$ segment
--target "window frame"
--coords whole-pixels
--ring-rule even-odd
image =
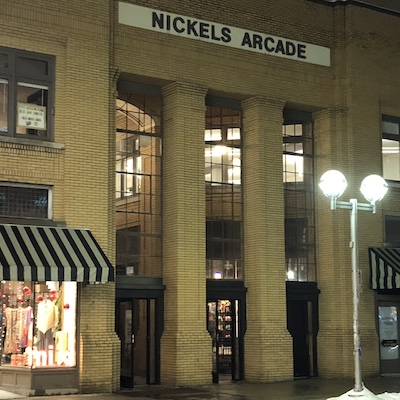
[[[315,151],[313,119],[311,113],[289,109],[285,109],[282,127],[283,139],[283,174],[285,221],[285,243],[286,277],[287,281],[315,282],[317,274],[316,255],[315,206]],[[288,154],[303,158],[303,167],[301,180],[285,181],[288,163],[285,158]],[[290,125],[301,125],[302,135],[286,136],[284,127]],[[286,150],[286,144],[301,144],[301,153]],[[295,240],[291,240],[293,236],[287,231],[296,229]],[[298,236],[302,236],[302,240],[297,240]]]
[[[381,119],[381,142],[382,170],[382,175],[385,180],[393,182],[400,182],[400,169],[397,171],[398,179],[390,179],[385,176],[384,160],[383,145],[383,140],[388,140],[393,141],[398,143],[398,147],[400,151],[400,117],[390,116],[386,114],[382,114]],[[399,125],[399,134],[385,133],[383,127],[383,122],[387,122],[397,124]],[[397,157],[400,164],[400,152]]]
[[[8,63],[6,67],[0,65],[0,78],[8,79],[8,99],[7,122],[7,132],[0,132],[0,136],[7,137],[20,138],[39,141],[54,141],[54,114],[55,92],[55,56],[34,52],[3,47],[0,47],[0,54],[6,54],[8,57]],[[48,86],[48,93],[46,111],[46,136],[40,136],[17,133],[17,118],[18,114],[17,107],[17,93],[18,83],[28,83],[33,85],[44,86]],[[18,71],[18,60],[22,58],[30,59],[47,62],[47,74],[43,74]]]
[[[53,189],[51,186],[45,185],[26,184],[22,183],[4,182],[0,182],[0,187],[5,187],[3,186],[18,188],[23,188],[38,189],[47,190],[48,195],[47,198],[48,202],[47,207],[47,215],[46,220],[52,220],[53,216],[53,211],[52,213],[53,205]],[[1,219],[5,218],[14,219],[40,220],[44,220],[43,218],[30,216],[3,215],[0,215]]]

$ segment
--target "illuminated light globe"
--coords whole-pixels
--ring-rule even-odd
[[[364,195],[365,199],[373,205],[377,202],[383,199],[386,194],[388,190],[388,185],[386,181],[379,175],[374,174],[368,176],[362,181],[360,189],[361,193]]]
[[[341,196],[345,190],[347,186],[347,181],[344,175],[340,171],[336,170],[329,170],[322,175],[320,179],[319,186],[323,192],[325,196],[331,199],[335,199]]]

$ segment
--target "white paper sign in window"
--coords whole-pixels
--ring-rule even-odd
[[[18,126],[23,127],[39,130],[46,130],[46,107],[34,104],[27,103],[23,103],[17,102],[17,121]]]

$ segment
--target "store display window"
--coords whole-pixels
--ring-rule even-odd
[[[2,281],[1,286],[2,301],[1,316],[1,366],[32,368],[50,368],[72,367],[76,366],[76,309],[77,287],[76,282],[12,282]]]

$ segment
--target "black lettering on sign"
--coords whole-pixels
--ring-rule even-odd
[[[231,40],[231,32],[230,28],[226,27],[223,27],[221,31],[222,35],[222,36],[221,40],[225,43],[229,43]]]
[[[242,47],[245,46],[252,47],[252,42],[250,36],[248,32],[245,32],[241,45]]]
[[[156,12],[152,12],[152,26],[153,28],[157,27],[161,29],[164,29],[164,14],[162,13],[161,12],[158,16]]]
[[[275,53],[280,53],[285,54],[285,50],[284,47],[283,42],[282,40],[278,40],[277,44],[275,48]]]
[[[185,29],[182,25],[186,24],[185,23],[184,19],[180,17],[175,17],[173,21],[173,29],[178,33],[183,33]],[[181,27],[178,27],[178,22],[180,22],[182,24]]]
[[[221,39],[220,37],[216,35],[215,28],[215,26],[213,25],[211,25],[211,39],[216,41],[220,41]]]
[[[188,20],[187,23],[187,34],[190,35],[192,34],[197,37],[199,36],[194,26],[198,24],[198,21],[194,20],[195,21]]]
[[[288,55],[292,56],[296,54],[296,47],[293,42],[287,41],[285,47],[286,55]]]
[[[209,27],[210,25],[206,23],[202,22],[200,22],[199,27],[200,37],[205,38],[209,38],[210,36],[208,35],[209,31]]]
[[[297,54],[298,58],[304,59],[308,58],[306,56],[306,45],[302,44],[298,44],[297,50]]]
[[[274,47],[269,45],[269,42],[271,42],[273,46],[274,42],[274,39],[271,37],[266,37],[264,41],[264,46],[266,51],[268,52],[272,52],[274,51]]]
[[[254,34],[253,35],[253,48],[259,47],[257,48],[261,50],[262,50],[262,37],[260,35]]]

